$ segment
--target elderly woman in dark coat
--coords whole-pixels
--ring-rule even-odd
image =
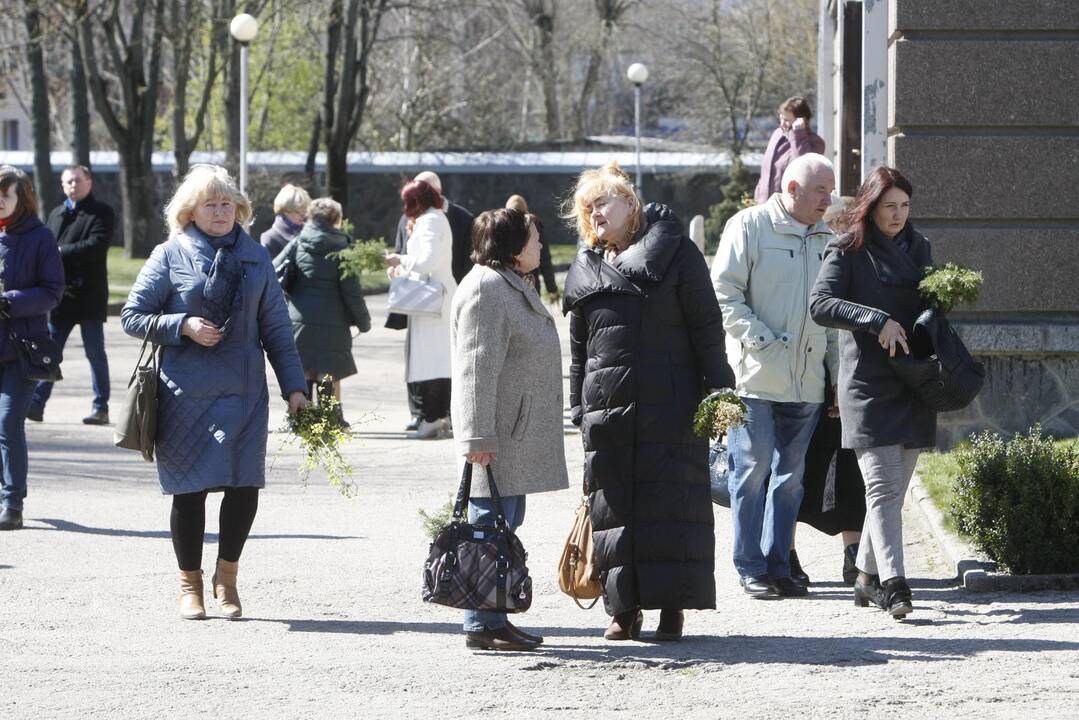
[[[264,366],[268,357],[291,414],[306,406],[303,374],[293,339],[284,299],[267,253],[243,230],[251,215],[251,205],[224,168],[197,164],[184,179],[165,208],[170,234],[166,241],[156,246],[138,275],[121,312],[121,324],[126,334],[162,345],[155,452],[161,491],[172,496],[171,533],[181,577],[180,615],[187,620],[205,618],[201,564],[207,493],[222,491],[217,562],[211,585],[223,616],[233,619],[243,614],[237,590],[238,562],[257,511],[260,488],[264,487],[269,396]]]
[[[850,232],[832,242],[811,295],[811,315],[818,324],[843,330],[840,340],[839,404],[844,448],[854,448],[866,487],[866,517],[856,563],[859,572],[854,587],[856,605],[872,603],[900,619],[912,611],[911,591],[904,577],[902,519],[903,500],[921,449],[935,446],[936,414],[919,402],[888,363],[897,352],[909,353],[907,333],[924,307],[918,285],[932,259],[929,242],[909,224],[911,185],[897,170],[886,167],[875,168],[860,187],[851,215]]]
[[[311,201],[309,194],[301,187],[286,183],[278,193],[274,201],[275,218],[271,227],[262,233],[259,241],[267,250],[271,258],[275,258],[293,238],[297,236],[303,228],[308,207]]]
[[[363,296],[359,278],[353,275],[342,278],[338,260],[331,255],[349,248],[350,238],[340,228],[342,221],[342,206],[331,198],[318,198],[311,202],[307,211],[307,221],[299,235],[286,246],[274,261],[275,269],[288,261],[295,265],[295,277],[288,295],[289,314],[293,325],[294,337],[308,383],[308,395],[313,397],[314,383],[327,375],[333,378],[333,395],[340,404],[340,381],[357,373],[352,353],[351,326],[356,326],[360,333],[368,332],[371,326],[370,315]],[[338,403],[338,421],[344,428],[348,426]]]
[[[25,431],[25,422],[35,384],[25,376],[16,353],[15,339],[49,338],[48,314],[61,300],[65,288],[63,266],[54,235],[37,217],[38,205],[32,182],[24,172],[12,166],[2,165],[0,169],[0,530],[15,530],[23,528],[23,510],[27,489],[28,455]]]
[[[581,427],[586,458],[585,476],[591,499],[595,562],[601,572],[605,608],[614,619],[604,634],[608,640],[638,638],[645,608],[662,610],[655,640],[681,639],[684,609],[709,609],[715,607],[713,514],[711,509],[707,442],[692,432],[693,415],[708,390],[734,386],[734,375],[726,360],[721,311],[712,288],[705,260],[669,208],[652,204],[643,210],[627,175],[614,163],[581,174],[567,216],[573,218],[587,246],[580,251],[568,273],[563,306],[571,321],[570,405],[572,421]]]

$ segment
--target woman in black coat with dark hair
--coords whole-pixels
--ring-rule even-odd
[[[627,176],[615,164],[581,174],[568,217],[574,217],[587,245],[577,256],[566,279],[564,310],[571,315],[571,353],[570,400],[572,421],[581,427],[585,453],[585,481],[590,497],[595,563],[600,572],[605,608],[614,619],[604,635],[610,641],[639,637],[644,609],[662,610],[655,640],[681,639],[684,609],[709,609],[715,606],[713,521],[706,440],[693,434],[692,421],[699,402],[709,389],[734,386],[733,372],[726,361],[721,314],[703,257],[670,209],[655,204],[642,209]]]
[[[911,591],[905,579],[903,560],[902,515],[903,499],[921,449],[935,446],[936,414],[921,403],[892,368],[888,358],[909,351],[907,337],[925,304],[917,287],[932,259],[929,242],[909,224],[911,185],[895,168],[878,167],[866,178],[858,192],[849,233],[832,242],[811,295],[810,312],[815,323],[844,330],[840,335],[839,402],[843,447],[855,449],[866,488],[866,519],[858,552],[855,602],[862,606],[872,603],[901,619],[912,611]]]

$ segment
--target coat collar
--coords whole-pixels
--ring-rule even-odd
[[[523,294],[530,307],[539,314],[549,317],[550,315],[544,306],[537,292],[512,270],[505,268],[489,268],[505,279],[507,283],[516,290]]]
[[[774,193],[765,204],[766,212],[776,233],[792,235],[802,238],[817,234],[832,235],[831,231],[823,220],[819,221],[812,226],[808,226],[795,220],[787,211],[782,204],[780,193]]]
[[[658,282],[662,280],[680,246],[683,233],[681,223],[675,214],[666,205],[650,204],[645,208],[643,230],[637,240],[614,260],[613,265],[631,280],[643,280]]]
[[[189,225],[176,237],[177,243],[190,255],[194,258],[200,257],[212,262],[217,253],[204,238]],[[243,262],[258,263],[267,256],[266,251],[261,245],[254,243],[249,234],[241,226],[235,247],[236,257]]]

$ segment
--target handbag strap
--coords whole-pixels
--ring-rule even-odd
[[[602,598],[599,596],[593,599],[591,604],[587,606],[582,604],[576,593],[576,586],[570,582],[570,596],[581,610],[591,610],[598,602]],[[586,510],[586,512],[590,512],[590,500],[589,496],[586,492],[582,498],[581,504]]]
[[[456,498],[453,513],[453,519],[457,521],[464,520],[467,504],[470,498],[473,469],[473,463],[466,462]],[[496,514],[496,526],[501,529],[506,528],[506,517],[491,467],[488,463],[486,468],[491,496]]]
[[[162,316],[160,312],[152,318],[143,342],[141,346],[137,362],[129,380],[129,386],[134,379],[138,372],[139,368],[143,366],[143,361],[147,346],[150,342],[150,338],[156,331],[159,321]],[[158,352],[159,344],[153,341],[152,345],[150,361],[156,376],[159,370],[158,361]]]

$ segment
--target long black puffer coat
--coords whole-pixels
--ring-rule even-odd
[[[693,415],[707,388],[733,387],[734,377],[725,355],[722,317],[702,254],[684,233],[678,219],[664,206],[648,205],[637,241],[608,264],[599,249],[583,249],[576,258],[566,280],[564,311],[571,314],[571,352],[570,403],[573,422],[581,427],[585,453],[585,483],[591,495],[595,561],[600,570],[607,613],[612,615],[636,608],[703,609],[715,607],[713,510],[711,506],[707,442],[692,433]]]

